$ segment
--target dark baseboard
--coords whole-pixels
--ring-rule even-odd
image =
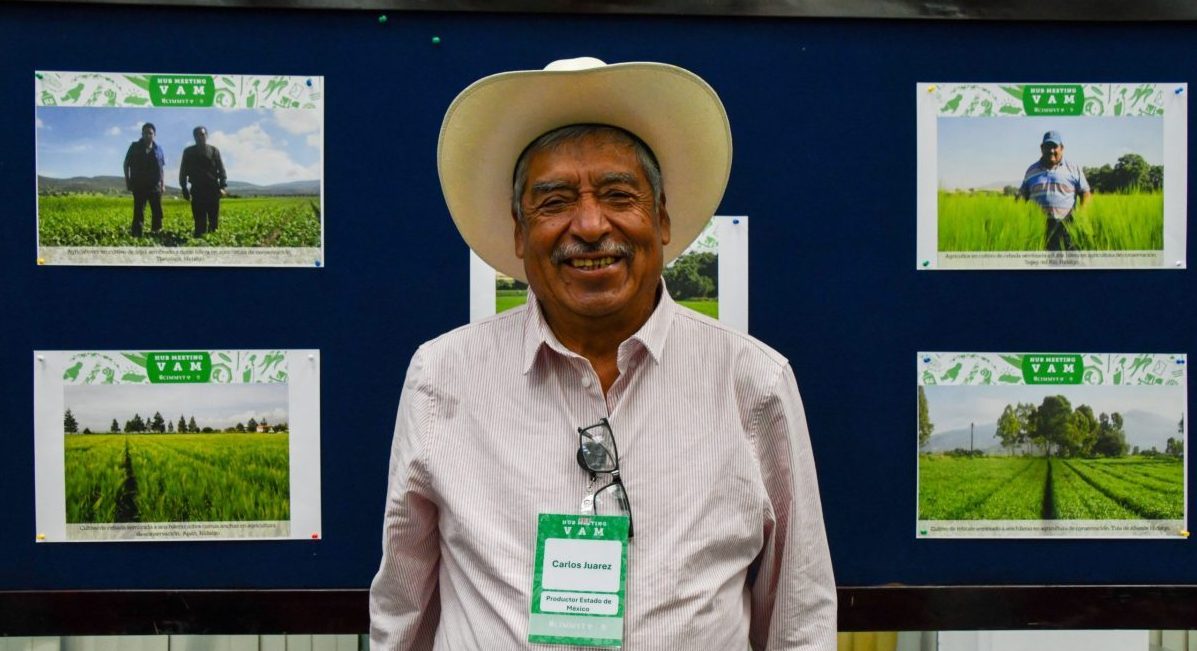
[[[0,591],[0,636],[219,634],[359,634],[368,631],[368,592],[364,589],[338,590]],[[1088,629],[1197,629],[1197,586],[1126,586],[888,586],[839,588],[839,628],[843,631]]]

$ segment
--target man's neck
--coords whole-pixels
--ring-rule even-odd
[[[660,299],[661,285],[657,286],[653,301],[636,313],[608,315],[604,317],[590,318],[573,314],[556,314],[548,305],[541,303],[541,310],[547,324],[560,343],[568,349],[586,358],[598,374],[605,395],[618,376],[617,358],[619,346],[638,331],[652,315]]]

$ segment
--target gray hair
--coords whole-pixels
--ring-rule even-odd
[[[655,207],[659,206],[662,193],[662,180],[660,166],[651,149],[636,135],[622,128],[603,124],[575,124],[558,128],[545,133],[533,140],[523,151],[517,160],[513,175],[512,210],[517,217],[520,223],[525,223],[521,200],[527,181],[529,163],[533,156],[539,152],[554,149],[566,143],[574,142],[590,136],[601,135],[626,145],[631,146],[642,168],[651,188]]]

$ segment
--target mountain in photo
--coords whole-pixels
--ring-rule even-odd
[[[920,448],[920,452],[945,452],[957,449],[970,450],[970,428],[965,427],[941,432],[933,433],[926,445]],[[973,449],[982,450],[989,454],[996,454],[1002,450],[1000,442],[996,437],[996,422],[977,423],[972,434]]]
[[[93,194],[114,195],[129,194],[125,187],[124,177],[118,176],[71,177],[63,179],[38,175],[37,180],[39,194]],[[320,194],[320,180],[305,180],[266,185],[260,185],[236,181],[229,181],[227,189],[230,195],[247,197],[252,196],[315,196]],[[167,183],[166,195],[180,195],[180,189]]]

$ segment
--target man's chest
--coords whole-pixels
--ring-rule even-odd
[[[761,469],[736,401],[711,394],[671,395],[669,399],[651,403],[632,390],[608,414],[602,394],[591,395],[580,382],[575,386],[530,391],[537,398],[509,396],[498,403],[482,400],[455,403],[451,416],[436,424],[429,456],[429,474],[438,503],[440,532],[447,548],[476,550],[469,555],[483,558],[502,549],[501,557],[526,555],[540,513],[578,513],[584,497],[611,480],[604,473],[593,476],[578,464],[579,429],[608,417],[616,443],[620,473],[631,507],[642,562],[675,569],[700,548],[725,548],[731,554],[755,555],[769,508],[761,477]]]

